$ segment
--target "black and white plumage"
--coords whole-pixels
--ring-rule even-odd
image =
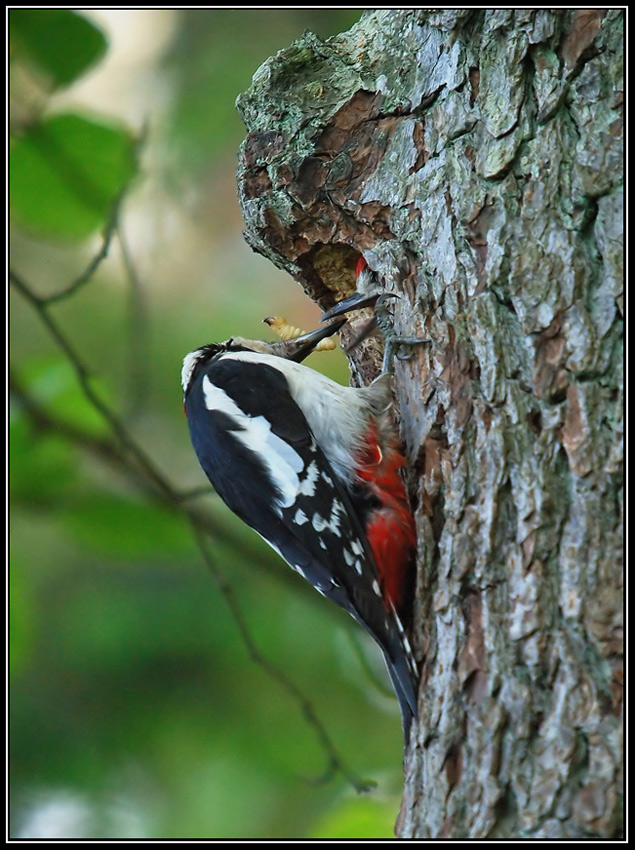
[[[390,403],[390,387],[385,381],[360,389],[344,387],[300,363],[320,339],[334,332],[342,321],[299,339],[271,344],[234,338],[225,343],[205,346],[185,356],[182,373],[184,401],[193,446],[203,470],[226,505],[274,548],[289,565],[325,595],[347,611],[369,632],[382,649],[401,708],[406,736],[416,709],[415,683],[418,672],[396,608],[387,596],[369,537],[370,521],[382,512],[380,489],[371,487],[358,475],[356,459],[367,450],[370,424],[375,432]]]

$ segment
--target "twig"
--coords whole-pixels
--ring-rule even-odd
[[[102,244],[99,250],[81,274],[67,286],[58,292],[39,299],[42,304],[51,304],[71,296],[88,283],[103,260],[107,257],[113,237],[117,230],[120,209],[127,187],[124,188],[114,202],[102,240]]]
[[[286,572],[274,571],[259,551],[237,538],[226,524],[220,523],[207,511],[185,504],[190,500],[213,492],[209,486],[180,491],[168,483],[165,491],[159,491],[148,479],[142,470],[130,463],[127,457],[113,441],[95,436],[53,415],[41,405],[27,392],[11,366],[9,370],[9,387],[11,395],[18,401],[36,429],[57,434],[114,467],[141,492],[160,506],[183,512],[201,531],[230,546],[244,558],[253,560],[264,570],[284,579]]]
[[[48,299],[37,296],[15,271],[10,270],[10,279],[13,284],[31,304],[50,333],[71,364],[85,396],[108,424],[124,449],[132,455],[148,477],[162,494],[169,498],[171,488],[164,476],[158,471],[144,451],[132,440],[116,415],[97,394],[91,385],[89,372],[79,356],[50,314]]]
[[[361,779],[343,762],[320,720],[317,716],[311,703],[295,683],[286,677],[281,670],[262,654],[256,645],[235,596],[233,589],[216,565],[209,552],[206,541],[198,528],[193,525],[193,532],[196,539],[202,556],[207,566],[229,607],[242,639],[252,660],[263,669],[297,702],[308,723],[314,730],[328,758],[328,767],[320,781],[325,781],[337,771],[342,774],[358,793],[366,792],[377,786],[374,781]]]

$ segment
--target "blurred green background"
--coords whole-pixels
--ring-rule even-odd
[[[12,389],[10,413],[10,767],[11,835],[16,838],[391,838],[400,800],[402,743],[397,705],[387,688],[381,660],[351,619],[324,600],[224,509],[207,487],[191,448],[182,409],[179,375],[182,355],[203,343],[235,335],[271,337],[261,318],[276,313],[307,329],[316,326],[320,313],[295,283],[245,246],[235,187],[236,154],[245,132],[233,103],[262,62],[310,29],[323,38],[351,27],[361,10],[98,10],[91,12],[13,9],[10,13],[11,231],[10,344]],[[251,658],[226,598],[201,554],[185,509],[209,517],[209,552],[231,586],[258,650],[303,692],[351,773],[378,783],[373,792],[359,795],[341,772],[328,773],[329,758],[297,700]],[[162,495],[86,394],[108,409],[168,488]],[[322,353],[308,364],[347,382],[344,355]],[[80,277],[99,254],[108,222],[113,223],[107,258],[90,274]],[[46,301],[75,283],[67,297]]]

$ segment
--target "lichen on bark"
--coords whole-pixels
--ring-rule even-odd
[[[430,339],[411,359],[396,363],[395,393],[420,541],[414,638],[422,660],[421,719],[405,759],[406,781],[398,835],[417,837],[607,838],[620,830],[621,763],[622,463],[622,13],[618,10],[371,10],[350,31],[322,42],[310,33],[266,62],[237,103],[248,128],[239,163],[239,191],[249,243],[301,282],[310,297],[327,307],[354,288],[353,269],[360,252],[395,294],[395,326],[400,333]],[[356,380],[369,380],[377,369],[377,344],[356,351]]]

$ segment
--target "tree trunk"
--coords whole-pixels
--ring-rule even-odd
[[[430,340],[396,365],[395,393],[418,529],[419,554],[414,641],[423,660],[419,723],[406,754],[404,798],[396,835],[421,838],[610,838],[621,833],[622,548],[622,13],[618,10],[370,10],[352,30],[322,43],[311,32],[264,64],[238,103],[249,131],[241,152],[239,189],[250,245],[297,278],[311,297],[325,307],[352,291],[356,259],[361,252],[395,298],[394,319],[397,332]],[[374,340],[355,351],[355,380],[366,382],[376,374],[380,343]]]

